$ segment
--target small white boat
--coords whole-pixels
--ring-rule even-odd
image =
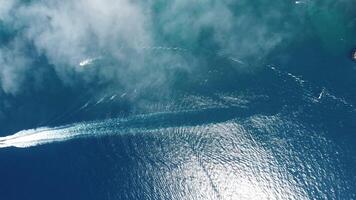
[[[351,59],[355,61],[356,61],[356,48],[352,50]]]

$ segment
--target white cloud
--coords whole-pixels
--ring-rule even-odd
[[[5,18],[9,17],[9,13],[15,4],[17,2],[14,0],[3,0],[2,2],[1,0],[0,7],[0,20],[4,20]]]
[[[258,1],[253,3],[250,1],[241,1],[235,2],[223,0],[222,1],[208,0],[193,1],[185,0],[176,0],[167,2],[167,8],[161,12],[159,18],[163,27],[163,34],[169,35],[179,41],[185,42],[189,45],[194,45],[199,39],[203,30],[212,30],[212,36],[215,43],[220,46],[220,51],[242,58],[247,57],[260,57],[265,55],[282,41],[292,34],[292,27],[287,28],[289,21],[288,15],[295,11],[291,6],[289,10],[283,9],[282,5],[287,3],[278,0],[276,3],[265,3]],[[296,12],[296,17],[299,17]]]
[[[27,44],[32,44],[38,56],[43,55],[54,68],[58,75],[65,81],[70,81],[70,74],[77,71],[83,71],[78,67],[78,63],[84,59],[99,56],[104,53],[109,54],[119,60],[125,60],[130,59],[125,49],[132,49],[138,44],[151,45],[150,17],[147,13],[140,5],[128,0],[83,0],[73,1],[69,0],[57,1],[36,1],[15,5],[15,1],[12,0],[0,5],[0,19],[16,31],[15,41],[24,46]],[[26,71],[23,60],[29,60],[32,55],[24,55],[20,48],[6,47],[0,50],[1,58],[1,86],[6,93],[16,93],[20,87],[22,81],[26,74],[31,74],[33,71]],[[111,69],[101,68],[105,71]]]
[[[0,81],[2,90],[6,93],[16,94],[19,90],[20,85],[24,82],[31,65],[31,61],[22,51],[23,46],[19,42],[14,41],[10,46],[6,48],[0,49]]]
[[[283,29],[278,31],[270,24],[286,22],[283,9],[266,6],[266,10],[260,11],[256,10],[246,1],[242,1],[238,4],[233,1],[200,0],[196,1],[181,0],[163,1],[150,1],[146,2],[126,0],[71,0],[55,1],[47,0],[18,3],[14,0],[9,0],[0,5],[0,19],[16,31],[15,40],[24,46],[28,44],[32,45],[37,54],[45,57],[61,79],[65,82],[71,82],[75,73],[85,73],[83,80],[89,81],[94,77],[100,76],[101,79],[115,80],[125,85],[144,85],[148,82],[166,81],[164,67],[189,65],[176,54],[169,51],[158,54],[152,54],[137,48],[141,46],[172,45],[179,47],[196,48],[207,43],[217,44],[218,48],[216,53],[225,53],[243,60],[250,57],[262,57],[287,37],[288,33]],[[1,82],[3,90],[9,93],[14,93],[19,90],[22,81],[28,73],[33,73],[28,64],[35,54],[28,55],[22,54],[20,48],[5,47],[0,51],[2,55]],[[84,59],[100,57],[107,60],[115,60],[117,64],[106,64],[94,70],[85,70],[78,64]],[[204,31],[210,31],[207,36],[203,36]],[[184,68],[195,67],[191,65]],[[196,63],[193,59],[190,63]]]
[[[50,62],[56,66],[60,66],[64,65],[75,66],[78,62],[84,58],[99,54],[104,51],[115,52],[116,56],[120,56],[120,47],[125,46],[132,47],[139,42],[150,43],[149,21],[149,16],[145,16],[143,11],[140,6],[134,4],[127,0],[79,0],[77,1],[65,0],[58,2],[51,1],[44,3],[41,1],[37,3],[22,7],[18,10],[17,15],[21,22],[20,26],[30,25],[25,32],[27,39],[33,41],[38,51],[44,54],[49,58]]]

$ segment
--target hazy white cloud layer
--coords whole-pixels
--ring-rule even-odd
[[[70,83],[78,81],[75,75],[80,74],[80,81],[89,81],[96,79],[119,82],[122,86],[127,87],[133,83],[137,86],[145,85],[149,82],[166,82],[167,78],[163,68],[168,67],[183,67],[187,70],[195,65],[184,64],[177,52],[167,51],[158,55],[154,55],[143,51],[143,47],[166,46],[193,49],[210,44],[217,45],[216,53],[225,53],[243,59],[260,59],[290,35],[291,26],[285,18],[289,11],[278,7],[265,10],[260,10],[248,1],[235,1],[200,0],[196,1],[182,0],[159,1],[103,0],[64,0],[60,1],[48,0],[31,1],[24,3],[14,0],[7,0],[0,3],[0,29],[7,29],[15,35],[5,43],[0,46],[0,82],[2,90],[6,93],[15,94],[23,89],[23,83],[28,76],[41,79],[34,61],[44,57],[60,78],[65,83]],[[96,69],[88,69],[84,67],[97,63]],[[92,60],[86,65],[82,65],[87,60]]]

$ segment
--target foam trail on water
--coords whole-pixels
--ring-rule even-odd
[[[0,146],[1,148],[10,147],[17,147],[21,148],[39,145],[42,144],[49,143],[55,141],[63,141],[71,138],[76,135],[68,134],[67,130],[66,132],[64,127],[54,128],[49,128],[45,127],[43,128],[24,130],[9,136],[1,137],[0,140]]]
[[[157,127],[157,123],[159,124],[162,119],[171,116],[178,116],[183,113],[157,113],[142,115],[138,115],[130,118],[122,119],[117,118],[115,119],[108,119],[100,121],[75,123],[70,125],[49,128],[51,127],[44,127],[20,131],[12,135],[0,137],[0,148],[13,147],[23,148],[46,144],[56,142],[61,142],[78,138],[95,137],[110,135],[119,135],[125,133],[136,132],[149,132],[153,127]],[[147,123],[151,125],[151,129],[146,127]]]
[[[241,104],[231,105],[231,98],[225,98],[224,95],[218,98],[221,100],[217,103],[212,102],[208,99],[206,100],[202,99],[203,103],[211,106],[196,107],[195,106],[173,111],[163,111],[136,115],[124,118],[115,118],[96,121],[87,121],[63,126],[53,127],[44,127],[20,131],[12,135],[0,137],[0,148],[11,147],[17,147],[22,148],[29,147],[56,142],[60,142],[78,138],[93,137],[98,137],[112,135],[117,135],[137,133],[147,133],[165,127],[180,127],[188,125],[198,125],[229,120],[238,116],[242,117],[242,111],[246,110],[245,106],[239,106]],[[109,100],[107,99],[113,100],[117,97],[122,98],[129,94],[125,93],[120,94],[115,94],[111,96],[102,97],[101,99],[95,102],[88,101],[78,109],[80,110],[92,107],[90,106]],[[187,99],[192,100],[191,96]],[[193,104],[201,104],[197,102]],[[227,111],[230,115],[226,115]],[[68,115],[63,115],[59,118],[63,116],[70,116]],[[206,119],[208,115],[210,119]]]
[[[77,138],[90,137],[103,136],[117,131],[113,125],[110,120],[106,120],[102,122],[87,122],[70,125],[51,128],[47,127],[25,130],[20,131],[12,135],[0,137],[0,148],[13,147],[23,148],[35,146],[49,143],[66,141]]]
[[[229,120],[234,117],[240,115],[243,108],[237,107],[226,107],[217,105],[204,109],[186,109],[178,111],[168,112],[159,112],[137,115],[126,118],[121,118],[107,119],[98,121],[75,123],[70,125],[51,128],[49,127],[45,127],[20,131],[12,135],[0,137],[0,148],[11,147],[17,147],[22,148],[40,145],[49,143],[65,141],[78,138],[94,137],[98,137],[112,135],[119,135],[131,133],[148,133],[161,128],[176,127],[180,127],[188,125],[198,125]],[[232,115],[221,119],[221,114],[227,112],[227,108]],[[207,122],[206,116],[211,116]]]

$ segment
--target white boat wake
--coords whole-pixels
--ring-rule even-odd
[[[80,134],[77,132],[72,132],[73,127],[67,127],[51,128],[43,127],[45,128],[41,128],[25,130],[15,133],[15,134],[3,137],[0,137],[0,148],[10,147],[14,147],[23,148],[28,147],[35,146],[48,143],[64,141],[75,138],[76,137],[83,136],[85,135]]]
[[[50,143],[57,142],[61,142],[73,139],[87,137],[93,137],[102,136],[119,131],[110,125],[112,125],[111,120],[107,120],[102,122],[87,122],[70,125],[66,126],[62,126],[53,128],[45,127],[20,131],[12,135],[0,137],[0,148],[12,147],[23,148],[35,146]]]
[[[213,117],[213,114],[220,113],[225,113],[227,109],[224,105],[216,104],[208,106],[200,106],[201,108],[186,109],[175,111],[167,111],[136,115],[125,118],[116,118],[97,121],[88,121],[55,127],[44,127],[19,131],[11,135],[0,137],[0,148],[14,147],[21,148],[31,147],[56,142],[61,142],[78,138],[97,137],[112,135],[117,135],[141,133],[147,133],[162,128],[175,127],[179,127],[187,125],[197,125],[216,122],[219,117]],[[225,120],[229,120],[239,113],[245,107],[241,107],[238,105],[234,105],[234,107],[229,107],[229,110],[233,115],[226,118]],[[212,116],[210,121],[201,121],[207,116]],[[190,119],[197,121],[197,124],[192,124]],[[103,101],[105,98],[101,98],[95,105]],[[116,97],[116,95],[110,96],[110,100]],[[225,104],[231,103],[225,100]]]
[[[123,119],[121,118],[109,119],[98,121],[76,123],[69,125],[50,128],[51,127],[44,127],[33,129],[23,130],[8,136],[0,137],[0,148],[12,147],[23,148],[36,146],[56,142],[61,142],[78,138],[97,137],[112,135],[120,135],[130,133],[130,134],[139,133],[147,133],[163,127],[173,127],[183,125],[187,122],[181,119],[184,114],[193,114],[197,112],[196,110],[176,112],[166,112],[138,115]],[[163,119],[174,119],[178,121],[175,123],[162,124]]]

